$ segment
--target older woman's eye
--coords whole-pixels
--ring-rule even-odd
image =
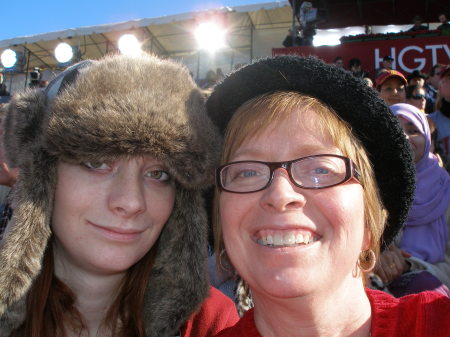
[[[171,177],[170,176],[168,172],[161,170],[153,170],[151,171],[147,171],[145,174],[146,177],[157,180],[162,181],[169,181]]]
[[[85,161],[87,162],[82,162],[81,165],[82,165],[89,169],[96,170],[106,170],[110,168],[110,167],[107,163],[100,161]]]

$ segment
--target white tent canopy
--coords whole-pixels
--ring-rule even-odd
[[[25,68],[32,69],[36,67],[53,70],[58,69],[58,64],[54,56],[54,50],[58,43],[65,42],[80,49],[81,59],[97,59],[108,53],[117,52],[117,41],[124,33],[133,33],[143,44],[143,49],[153,53],[173,58],[181,58],[195,74],[203,75],[209,65],[205,55],[198,52],[197,45],[193,32],[197,25],[203,20],[213,17],[224,22],[227,28],[227,47],[216,56],[214,63],[217,67],[223,67],[225,72],[235,64],[251,62],[253,58],[271,55],[272,47],[281,47],[292,21],[292,11],[288,1],[275,2],[234,7],[225,7],[213,10],[194,12],[155,18],[146,18],[119,23],[69,29],[66,30],[16,38],[0,41],[0,53],[7,48],[23,53],[26,58]],[[217,62],[217,57],[222,60]]]

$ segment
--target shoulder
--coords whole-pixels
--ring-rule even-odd
[[[217,337],[261,337],[256,327],[254,319],[254,313],[253,309],[249,309],[244,315],[237,324],[222,331]]]
[[[239,319],[234,302],[228,297],[213,287],[210,287],[210,294],[203,302],[198,312],[191,317],[184,327],[182,336],[186,337],[190,336],[194,337],[211,337],[216,335],[222,330],[235,324]]]
[[[407,335],[410,336],[437,336],[441,337],[448,336],[448,332],[450,328],[450,323],[448,319],[450,311],[450,299],[435,292],[424,292],[399,298],[396,298],[388,294],[379,291],[367,289],[367,294],[371,303],[372,309],[372,336],[382,335],[401,336]]]

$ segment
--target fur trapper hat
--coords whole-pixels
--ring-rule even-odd
[[[220,135],[206,114],[203,94],[192,80],[187,69],[177,63],[148,55],[136,57],[115,55],[97,61],[84,61],[67,69],[56,77],[44,91],[28,91],[12,98],[4,121],[6,154],[12,166],[21,168],[13,196],[13,217],[0,247],[0,337],[8,336],[8,332],[22,323],[26,296],[33,281],[40,272],[42,260],[51,232],[50,225],[56,181],[56,168],[59,159],[75,163],[131,155],[148,154],[164,162],[175,181],[176,195],[173,211],[161,233],[144,303],[143,317],[147,337],[174,336],[180,327],[199,306],[208,293],[206,262],[207,256],[207,218],[202,194],[204,189],[212,185],[220,147]]]
[[[350,125],[353,133],[362,143],[366,149],[373,166],[382,201],[389,213],[387,224],[382,239],[383,248],[389,245],[404,223],[413,197],[415,186],[415,170],[409,145],[397,120],[390,111],[388,107],[373,89],[347,71],[333,65],[329,65],[314,57],[279,56],[274,58],[264,59],[242,68],[231,74],[216,86],[207,103],[208,113],[223,134],[235,111],[246,101],[263,94],[279,91],[294,91],[317,98],[329,106],[345,121]]]

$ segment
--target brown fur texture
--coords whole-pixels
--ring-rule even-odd
[[[51,234],[50,224],[56,180],[56,169],[59,158],[76,163],[87,160],[112,158],[124,155],[149,154],[164,161],[175,180],[177,192],[173,212],[162,232],[146,295],[143,313],[147,337],[175,335],[179,328],[198,307],[207,295],[208,284],[206,275],[207,231],[207,219],[202,192],[213,183],[213,176],[220,146],[219,134],[206,115],[203,95],[191,79],[187,70],[178,64],[147,55],[139,57],[111,56],[81,69],[75,81],[61,90],[53,101],[45,91],[29,91],[13,98],[8,107],[4,122],[5,133],[4,137],[6,154],[11,165],[21,169],[13,197],[14,214],[4,239],[0,244],[0,337],[7,336],[11,330],[22,323],[24,310],[24,299],[33,281],[40,271],[43,254]]]

